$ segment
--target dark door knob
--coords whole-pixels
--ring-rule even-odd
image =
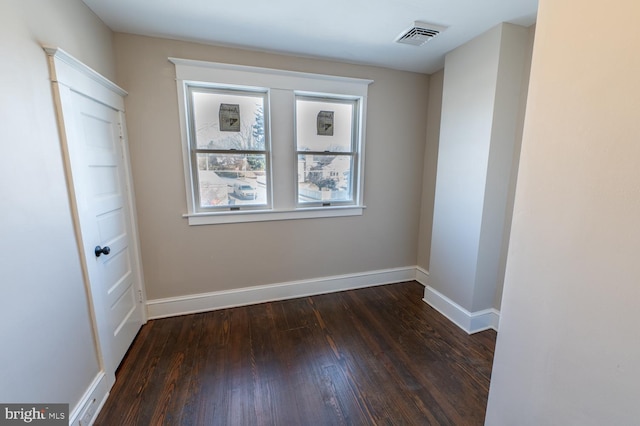
[[[100,257],[102,254],[107,255],[110,253],[110,247],[106,246],[104,247],[96,246],[94,252],[96,257]]]

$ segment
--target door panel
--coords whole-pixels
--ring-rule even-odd
[[[120,209],[105,214],[99,217],[97,221],[101,241],[102,240],[111,240],[120,235],[126,233],[126,225],[123,211]]]
[[[72,183],[73,202],[79,227],[78,231],[96,325],[99,348],[104,369],[113,381],[113,374],[144,321],[141,274],[139,270],[139,255],[136,244],[132,244],[135,238],[133,213],[129,203],[130,198],[123,133],[124,119],[121,111],[91,97],[60,84],[56,91],[59,96],[64,128],[66,155]],[[110,252],[96,257],[95,246],[110,247]]]
[[[88,271],[96,310],[100,309],[105,318],[106,325],[100,337],[106,361],[113,369],[118,365],[142,324],[141,305],[137,300],[139,284],[135,282],[134,260],[130,245],[131,234],[126,217],[131,214],[127,199],[126,175],[122,164],[124,157],[122,150],[120,112],[81,94],[71,92],[77,118],[78,134],[83,136],[69,145],[69,149],[76,149],[72,166],[74,175],[81,179],[74,179],[75,190],[86,202],[86,217],[82,218],[82,236],[88,262]],[[110,253],[91,257],[95,246],[110,247]]]

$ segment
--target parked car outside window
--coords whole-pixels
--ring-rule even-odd
[[[244,199],[250,199],[255,200],[257,197],[257,192],[255,188],[249,184],[245,183],[235,183],[233,193],[238,197]]]

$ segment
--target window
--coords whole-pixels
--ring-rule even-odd
[[[194,192],[195,210],[199,212],[227,210],[232,211],[250,207],[263,208],[269,205],[269,180],[268,129],[265,124],[265,109],[267,93],[259,88],[252,91],[217,88],[190,83],[187,86],[188,117],[189,121],[190,160]]]
[[[358,99],[297,95],[296,100],[296,142],[298,167],[297,190],[298,205],[307,205],[320,204],[324,206],[350,204],[354,203],[354,176],[356,175],[358,130]]]
[[[322,75],[173,58],[168,58],[175,64],[178,95],[187,204],[187,217],[190,225],[361,215],[365,207],[363,201],[363,183],[366,98],[370,80]]]

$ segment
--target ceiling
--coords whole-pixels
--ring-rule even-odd
[[[445,54],[501,22],[507,22],[527,26],[535,23],[538,0],[274,0],[267,1],[247,0],[83,0],[113,31],[264,51],[348,62],[430,74],[442,68]],[[415,20],[448,27],[436,37],[420,47],[396,43],[395,39],[412,25]]]

